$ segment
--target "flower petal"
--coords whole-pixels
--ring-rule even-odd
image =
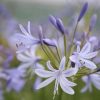
[[[66,59],[66,57],[64,56],[61,61],[60,63],[59,70],[62,70],[63,71],[65,67]]]
[[[76,86],[77,84],[72,82],[67,79],[62,75],[60,78],[60,82],[61,81],[65,84],[67,85],[65,86]]]
[[[37,86],[41,83],[42,79],[39,77],[37,77],[33,85],[33,89],[36,90]]]
[[[86,54],[90,52],[91,50],[91,43],[87,42],[83,47],[80,53],[82,53]]]
[[[37,75],[43,78],[47,78],[50,77],[54,75],[54,72],[48,71],[41,69],[36,69],[35,72]]]
[[[87,91],[89,87],[87,85],[85,86],[81,89],[81,93],[83,93]]]
[[[28,62],[32,60],[30,57],[23,55],[25,54],[18,53],[17,55],[17,59],[22,62]]]
[[[94,58],[98,53],[97,50],[96,52],[92,52],[82,56],[83,58],[88,59]]]
[[[78,43],[77,47],[77,51],[79,54],[80,50],[80,45]]]
[[[21,24],[19,24],[19,26],[23,34],[24,33],[25,35],[29,35],[29,34]]]
[[[92,81],[95,87],[100,90],[100,81],[98,81],[94,79]]]
[[[52,71],[56,71],[51,65],[49,60],[47,63],[47,65],[48,69]]]
[[[63,72],[65,76],[65,77],[69,77],[74,75],[78,72],[78,68],[71,68],[69,69],[68,69]]]
[[[31,36],[30,25],[30,21],[28,21],[27,30],[28,28],[28,32]]]
[[[45,38],[44,40],[43,38],[43,42],[47,45],[52,46],[57,46],[57,43],[55,39],[51,39],[53,40]]]
[[[71,57],[69,58],[72,62],[76,63],[77,61],[77,56],[75,55],[71,55],[73,56],[69,56]]]
[[[90,69],[94,69],[98,67],[92,62],[93,61],[82,59],[82,58],[80,59],[84,62],[84,66]]]
[[[44,87],[50,84],[51,82],[55,80],[55,78],[53,77],[51,77],[47,79],[41,83],[35,88],[38,89],[39,89]]]
[[[60,85],[63,91],[66,93],[73,95],[74,94],[74,90],[70,87],[66,85],[64,81],[60,81]]]

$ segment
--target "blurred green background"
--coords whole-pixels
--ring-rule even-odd
[[[10,13],[12,18],[17,21],[17,23],[27,24],[28,19],[29,20],[34,23],[46,23],[48,20],[48,16],[52,14],[52,15],[63,16],[64,13],[64,21],[68,21],[70,18],[70,16],[72,16],[78,12],[79,12],[82,5],[83,4],[82,0],[67,0],[69,1],[65,0],[46,0],[48,1],[44,0],[0,0],[0,5],[4,5],[9,13]],[[13,91],[10,93],[4,92],[5,100],[52,100],[53,96],[53,93],[54,83],[45,88],[38,91],[34,91],[32,87],[34,80],[34,78],[30,79],[27,81],[25,86],[23,90],[19,93],[17,93]],[[72,96],[67,94],[63,93],[62,100],[100,100],[100,91],[99,91],[94,88],[92,93],[87,92],[83,94],[80,93],[80,89],[85,85],[79,80],[77,80],[78,84],[75,88],[75,95]],[[94,28],[94,33],[98,33],[96,34],[100,36],[99,33],[100,35],[100,6],[99,4],[100,0],[93,1],[98,2],[98,4],[97,5],[93,3],[90,2],[89,9],[86,15],[86,17],[87,23],[92,14],[96,13],[98,17],[95,29]],[[3,20],[1,24],[0,22],[0,27],[2,27],[5,29],[6,26],[3,25]],[[1,31],[0,29],[0,31],[1,34],[6,34]],[[58,99],[57,95],[55,99],[58,100]],[[2,16],[2,13],[0,13],[0,16]],[[15,31],[10,31],[13,32]],[[1,18],[0,20],[2,20]],[[0,43],[2,43],[1,41]]]

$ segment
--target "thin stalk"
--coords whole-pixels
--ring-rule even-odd
[[[66,64],[68,69],[70,66],[70,62],[69,58],[72,54],[73,51],[75,47],[75,45],[72,45],[72,46],[68,54],[68,60]]]
[[[67,47],[66,42],[66,37],[64,33],[64,48],[65,58],[67,54],[66,51],[67,53],[66,49],[66,45]]]
[[[50,60],[55,68],[57,68],[56,65],[54,58],[53,58],[51,54],[50,56],[50,54],[43,44],[41,44],[41,46],[45,54],[47,55],[48,59],[50,59]]]
[[[77,22],[75,27],[73,35],[72,42],[72,44],[75,37],[76,33],[75,35],[77,29],[78,23],[79,22]]]
[[[63,92],[61,88],[60,89],[58,100],[62,100]]]
[[[59,61],[57,57],[50,47],[48,47],[48,48],[52,54],[58,62],[59,64]]]
[[[74,46],[74,39],[76,34],[75,34],[77,29],[78,23],[77,21],[73,34],[72,41],[71,42],[73,43],[71,43],[68,55],[68,59],[72,53],[74,49],[73,50]],[[69,58],[66,65],[68,66],[69,69],[70,65],[70,61]]]
[[[59,51],[57,47],[56,48],[56,49],[59,60],[61,60]]]

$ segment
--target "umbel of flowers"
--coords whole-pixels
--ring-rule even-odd
[[[50,15],[49,19],[51,23],[56,29],[56,30],[62,34],[56,39],[52,37],[53,38],[48,38],[43,35],[43,31],[42,26],[39,26],[38,31],[39,37],[37,38],[33,36],[33,33],[31,33],[31,26],[29,21],[26,29],[20,24],[19,26],[22,33],[15,33],[13,37],[17,47],[17,51],[16,52],[17,58],[21,63],[18,68],[19,74],[20,75],[15,77],[24,76],[22,77],[26,76],[28,70],[32,75],[37,75],[36,81],[35,81],[34,85],[34,89],[38,90],[44,87],[45,87],[54,81],[55,82],[53,94],[55,95],[58,94],[59,88],[61,88],[63,92],[67,93],[68,94],[73,95],[75,92],[73,88],[74,86],[78,85],[76,82],[77,79],[82,78],[83,82],[85,82],[85,87],[80,91],[84,92],[88,90],[92,92],[92,83],[99,91],[100,87],[100,72],[99,74],[100,69],[98,65],[99,65],[100,62],[96,63],[96,58],[98,57],[100,48],[99,47],[100,45],[96,37],[90,35],[91,32],[96,22],[96,15],[93,15],[90,20],[90,23],[88,27],[88,31],[87,32],[83,32],[81,39],[77,39],[77,34],[76,34],[78,26],[79,23],[85,14],[87,10],[88,6],[88,3],[85,3],[81,10],[79,15],[77,18],[77,20],[73,33],[66,33],[65,27],[61,19]],[[61,42],[60,37],[64,38]],[[21,75],[23,74],[22,71],[26,75]],[[43,82],[42,79],[45,78]],[[37,53],[37,51],[39,52],[41,53]],[[96,41],[96,43],[93,42]]]

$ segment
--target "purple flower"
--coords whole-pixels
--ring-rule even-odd
[[[0,65],[4,67],[2,68],[8,68],[10,64],[10,63],[13,59],[13,55],[11,50],[7,48],[4,48],[1,44],[0,47]]]
[[[88,89],[91,93],[92,91],[92,83],[99,91],[100,89],[100,73],[94,73],[96,74],[92,74],[87,76],[83,76],[82,79],[85,83],[85,87],[81,90],[82,93],[87,91]]]
[[[17,33],[12,37],[14,38],[13,41],[15,42],[18,49],[17,53],[23,52],[28,49],[32,47],[34,45],[39,44],[43,42],[46,44],[50,45],[51,46],[55,46],[56,44],[54,43],[56,42],[49,39],[42,38],[40,39],[33,37],[33,36],[30,29],[30,22],[28,22],[27,29],[27,30],[20,24],[19,26],[23,34]],[[42,29],[42,27],[40,28]],[[42,32],[42,30],[40,31]]]
[[[10,69],[5,72],[9,75],[7,76],[9,76],[7,82],[7,90],[8,92],[12,90],[15,90],[17,92],[21,91],[25,84],[25,80],[24,79],[25,75],[25,71],[24,70],[16,69],[18,68],[14,69]]]
[[[15,37],[13,37],[15,42],[16,42],[16,46],[18,47],[18,52],[22,52],[31,47],[31,46],[40,42],[40,40],[33,37],[31,33],[30,26],[30,22],[28,22],[27,29],[27,30],[20,24],[19,26],[23,34],[17,33],[13,36]]]

